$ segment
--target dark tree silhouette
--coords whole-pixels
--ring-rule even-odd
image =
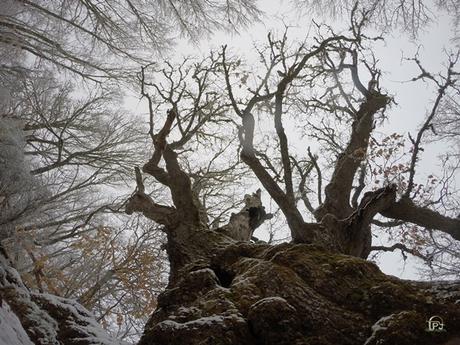
[[[442,344],[458,335],[454,329],[460,313],[443,291],[455,292],[449,297],[458,296],[458,284],[446,283],[428,292],[429,284],[400,281],[383,275],[373,264],[365,261],[372,249],[391,250],[371,246],[372,224],[377,216],[388,218],[377,222],[409,223],[446,233],[456,240],[460,240],[460,221],[418,204],[415,174],[423,139],[437,114],[439,105],[447,90],[455,86],[457,56],[451,56],[445,75],[438,82],[438,93],[430,112],[414,138],[410,137],[413,146],[406,170],[406,182],[399,185],[389,183],[379,188],[367,187],[363,173],[372,135],[393,99],[380,88],[380,73],[375,62],[366,61],[366,41],[382,38],[369,38],[362,32],[367,14],[354,11],[349,35],[335,34],[330,27],[318,27],[319,34],[312,45],[303,44],[291,52],[285,35],[280,41],[268,34],[268,46],[259,50],[263,71],[244,92],[248,76],[240,69],[241,59],[230,58],[226,47],[203,62],[194,64],[183,73],[183,65],[164,73],[168,83],[148,82],[144,68],[140,76],[143,96],[148,99],[154,152],[141,171],[169,189],[173,206],[159,203],[149,194],[140,169],[136,168],[137,189],[127,204],[127,213],[138,212],[162,225],[168,239],[166,248],[171,266],[169,286],[159,299],[159,306],[147,325],[140,344],[333,344],[387,344],[431,343]],[[270,217],[262,206],[260,191],[245,196],[245,206],[237,213],[232,214],[227,225],[212,229],[199,194],[193,189],[194,179],[182,166],[193,138],[222,135],[230,122],[237,127],[237,149],[240,157],[284,214],[292,237],[292,243],[274,246],[258,242],[250,243],[254,230]],[[339,148],[327,174],[322,174],[318,163],[319,157],[303,144],[303,150],[292,152],[284,121],[292,111],[299,123],[316,113],[323,117],[331,116],[348,125],[347,140],[340,144],[332,134],[329,138]],[[256,124],[263,119],[273,122],[275,143],[273,151],[260,149],[256,145]],[[435,311],[447,320],[449,332],[436,334],[425,332],[425,320]],[[305,190],[306,178],[316,170],[318,205],[313,207]],[[159,131],[160,107],[156,108],[148,89],[152,89],[168,109]],[[316,221],[307,222],[299,205],[301,199]],[[208,122],[217,123],[221,131],[205,131]],[[421,75],[413,79],[434,78],[420,66]],[[197,83],[192,87],[187,81],[188,76]],[[316,87],[320,88],[319,95],[309,91]]]

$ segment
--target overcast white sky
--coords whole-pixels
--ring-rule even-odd
[[[436,72],[443,70],[443,64],[447,57],[445,49],[454,48],[450,40],[452,27],[449,18],[441,17],[438,23],[433,23],[419,38],[417,43],[411,42],[407,34],[399,34],[396,30],[391,35],[385,35],[386,41],[377,45],[374,53],[379,60],[379,66],[385,73],[382,77],[381,84],[391,94],[395,95],[395,99],[398,104],[388,113],[389,119],[383,128],[386,133],[397,132],[403,134],[409,131],[414,133],[424,117],[429,106],[429,100],[435,98],[434,89],[421,83],[403,83],[416,75],[418,71],[413,63],[403,61],[401,56],[412,57],[418,49],[421,60],[428,71]],[[195,55],[205,55],[212,49],[219,49],[223,44],[227,44],[232,52],[238,53],[248,60],[254,55],[253,42],[265,42],[268,31],[283,33],[285,24],[289,26],[289,37],[295,40],[304,38],[308,32],[313,19],[305,14],[300,16],[288,6],[289,1],[259,0],[261,9],[266,13],[266,17],[259,23],[239,35],[222,33],[217,33],[210,39],[204,40],[197,45],[180,43],[172,55],[176,57]],[[394,254],[385,254],[380,257],[379,265],[384,272],[403,278],[412,279],[420,278],[417,274],[416,259],[409,259],[405,264],[399,252]],[[426,147],[421,165],[421,171],[429,174],[435,169],[437,155],[445,149],[440,145]],[[347,23],[333,23],[328,18],[328,23],[335,27],[347,27]],[[133,106],[144,112],[142,101]],[[320,18],[315,18],[316,21],[321,22]],[[264,238],[258,233],[259,237]]]

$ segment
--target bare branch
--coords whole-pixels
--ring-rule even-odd
[[[409,248],[405,245],[401,243],[396,243],[390,246],[373,246],[371,247],[371,251],[376,251],[393,252],[398,249],[401,250],[402,256],[406,257],[404,253],[408,253],[412,255],[420,258],[427,262],[431,262],[431,259],[421,254],[418,250]]]
[[[407,188],[402,196],[409,197],[413,191],[414,185],[415,169],[418,158],[419,151],[422,151],[421,145],[423,137],[426,131],[432,127],[432,122],[438,111],[438,109],[446,93],[446,90],[456,82],[452,77],[455,73],[453,69],[457,61],[457,58],[450,60],[445,81],[442,85],[433,77],[424,70],[419,61],[415,59],[420,68],[422,69],[423,75],[428,75],[429,79],[433,79],[439,87],[438,93],[430,112],[417,134],[416,138],[414,140],[409,133],[409,137],[413,145],[410,165],[409,170],[409,175]]]
[[[451,235],[455,240],[460,240],[460,219],[456,218],[451,218],[444,216],[437,212],[429,209],[425,207],[421,207],[414,204],[413,201],[407,198],[403,198],[395,203],[388,208],[379,212],[383,215],[383,216],[394,219],[413,223],[426,228],[435,230],[439,230]]]
[[[134,212],[140,212],[146,217],[153,220],[159,224],[165,225],[169,227],[173,227],[175,214],[175,209],[171,207],[158,204],[155,203],[149,196],[140,194],[136,194],[130,198],[126,206],[126,213],[131,214]]]
[[[317,156],[312,154],[310,150],[310,147],[308,147],[307,150],[308,155],[316,171],[317,175],[317,194],[318,204],[321,205],[322,203],[322,175],[321,170],[317,162],[318,158]]]

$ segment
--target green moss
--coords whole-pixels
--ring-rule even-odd
[[[288,325],[289,331],[282,328],[274,333],[289,333],[284,336],[279,334],[277,345],[337,344],[346,345],[362,345],[373,332],[371,326],[383,317],[394,315],[372,344],[408,344],[442,344],[441,338],[435,338],[424,331],[426,318],[430,315],[442,315],[448,322],[449,331],[454,333],[452,325],[460,323],[460,313],[458,306],[441,304],[436,301],[426,303],[430,293],[401,280],[383,274],[373,263],[354,257],[328,252],[316,246],[301,244],[285,244],[274,246],[242,243],[232,245],[220,252],[216,253],[211,265],[232,274],[231,282],[225,288],[207,278],[205,269],[202,277],[195,273],[195,279],[183,279],[183,282],[195,282],[182,285],[176,284],[178,298],[168,298],[170,308],[162,308],[157,312],[156,323],[165,320],[181,307],[198,307],[204,315],[238,315],[238,323],[226,329],[236,340],[228,344],[260,344],[260,337],[244,333],[256,324],[261,333],[277,330],[279,325]],[[275,301],[281,297],[293,308],[279,311],[269,309],[265,312],[255,312],[254,306],[261,300]],[[195,329],[183,329],[184,336],[195,335],[199,332],[210,332],[198,322]],[[163,336],[168,339],[177,335],[172,331],[165,330]],[[200,288],[201,280],[205,286]],[[290,339],[282,343],[281,339]],[[204,284],[208,279],[211,284]],[[156,332],[164,332],[157,328]]]

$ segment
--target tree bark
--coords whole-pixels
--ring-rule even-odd
[[[361,259],[334,253],[313,245],[301,244],[284,244],[276,246],[241,242],[231,244],[215,250],[207,263],[201,262],[182,271],[181,279],[170,285],[166,291],[160,295],[158,307],[147,324],[139,345],[203,345],[248,345],[271,344],[275,345],[314,344],[375,345],[379,344],[420,345],[452,344],[460,338],[460,310],[455,303],[460,297],[460,283],[448,283],[422,284],[400,280],[383,274],[374,264]],[[435,314],[443,319],[445,332],[429,332],[427,322]]]
[[[386,208],[379,212],[386,217],[396,219],[407,222],[410,222],[429,229],[434,229],[442,231],[452,236],[456,240],[460,240],[460,219],[447,217],[425,207],[416,206],[409,198],[403,198],[400,200],[393,203],[387,208]]]

